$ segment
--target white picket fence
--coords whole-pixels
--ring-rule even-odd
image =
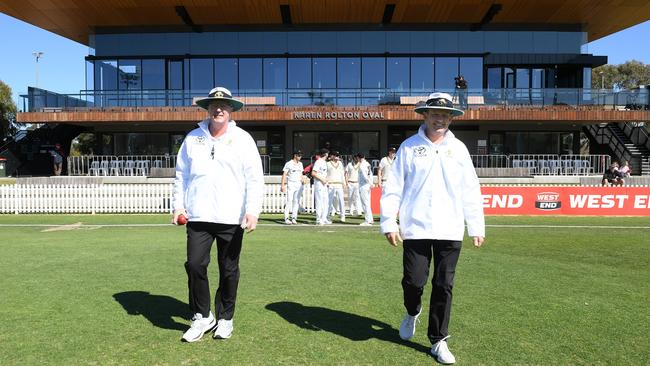
[[[47,213],[171,213],[172,189],[172,184],[108,184],[96,185],[0,185],[0,214]],[[281,192],[279,184],[266,184],[265,189],[265,194],[262,211],[266,213],[283,213],[286,194]],[[307,212],[313,212],[313,194],[311,186],[305,185],[300,206]]]

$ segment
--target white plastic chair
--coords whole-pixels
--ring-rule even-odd
[[[126,175],[133,176],[135,173],[135,162],[132,160],[126,160],[124,169],[123,170],[123,174]]]

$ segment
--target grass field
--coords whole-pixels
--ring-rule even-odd
[[[400,341],[397,331],[403,312],[401,292],[401,248],[391,248],[375,228],[352,225],[327,227],[276,225],[277,217],[266,217],[256,232],[246,236],[241,261],[242,272],[233,339],[219,342],[206,337],[196,344],[180,343],[180,338],[188,323],[184,228],[169,226],[167,215],[97,215],[93,216],[35,215],[0,215],[0,365],[54,364],[59,365],[314,365],[430,365],[436,362],[426,355],[430,347],[425,333],[430,286],[426,290],[423,319],[412,342]],[[650,219],[644,218],[489,217],[485,247],[476,250],[466,240],[457,270],[449,344],[460,365],[595,365],[650,365]],[[210,268],[213,288],[216,284],[216,259]]]

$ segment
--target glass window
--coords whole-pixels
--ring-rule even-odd
[[[170,152],[170,141],[167,133],[116,133],[114,141],[116,155],[163,155]]]
[[[213,64],[213,59],[190,59],[190,87],[193,93],[198,92],[203,93],[208,91],[214,87]]]
[[[521,89],[525,88],[526,89],[530,87],[530,69],[522,68],[517,68],[516,71],[516,88]]]
[[[533,69],[532,72],[531,88],[536,89],[540,89],[545,87],[544,82],[545,82],[544,69]]]
[[[95,63],[95,85],[98,90],[117,90],[117,60],[96,60]]]
[[[86,90],[93,90],[95,85],[94,80],[94,61],[90,60],[86,61],[86,87],[85,85]]]
[[[454,78],[458,76],[458,57],[437,57],[435,61],[435,88],[437,91],[441,91],[453,93],[455,86],[455,82]]]
[[[239,78],[239,89],[244,90],[262,90],[262,60],[254,58],[242,58],[239,62],[240,69]]]
[[[183,89],[183,60],[168,60],[168,82],[167,89]]]
[[[118,78],[119,82],[118,87],[122,90],[139,90],[141,87],[141,60],[119,60],[119,69]]]
[[[385,58],[381,57],[368,57],[362,59],[362,88],[375,88],[380,89],[385,88]]]
[[[515,78],[514,80],[515,75],[514,70],[511,68],[506,67],[505,69],[504,67],[504,88],[506,88],[510,89],[515,88]]]
[[[464,57],[460,59],[460,74],[464,76],[464,77],[467,82],[467,86],[469,90],[479,90],[483,88],[483,59],[479,57]]]
[[[312,88],[336,88],[336,58],[314,58],[312,62],[313,67],[313,71],[312,78],[313,76]]]
[[[215,86],[221,86],[225,87],[233,92],[239,88],[238,77],[238,59],[234,58],[220,59],[218,58],[214,60]]]
[[[413,57],[411,60],[411,88],[416,90],[431,91],[434,89],[434,57]]]
[[[387,88],[392,89],[402,90],[410,88],[410,83],[409,66],[410,62],[409,58],[405,57],[388,57],[387,60]]]
[[[286,58],[265,58],[264,61],[264,86],[263,84],[265,90],[282,90],[286,89]]]
[[[353,88],[358,89],[361,85],[360,81],[361,77],[360,58],[338,58],[338,88]]]
[[[143,89],[165,89],[165,73],[164,60],[160,59],[146,59],[142,61],[142,81]]]
[[[487,87],[489,89],[500,89],[503,87],[502,82],[501,68],[499,67],[495,67],[491,68],[488,68],[487,72],[487,76],[488,80]]]
[[[311,58],[289,58],[288,61],[288,88],[311,88]]]

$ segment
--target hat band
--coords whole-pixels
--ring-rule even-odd
[[[453,103],[449,100],[445,98],[433,98],[435,99],[431,99],[427,100],[426,105],[429,106],[435,106],[442,107],[453,108]]]

